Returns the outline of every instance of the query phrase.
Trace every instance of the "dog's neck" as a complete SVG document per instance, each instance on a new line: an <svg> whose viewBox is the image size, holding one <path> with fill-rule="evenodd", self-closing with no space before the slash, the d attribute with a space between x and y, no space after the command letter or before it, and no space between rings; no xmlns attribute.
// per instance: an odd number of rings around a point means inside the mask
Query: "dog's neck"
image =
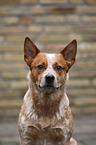
<svg viewBox="0 0 96 145"><path fill-rule="evenodd" d="M36 111L34 112L38 115L37 116L41 117L41 116L53 118L52 117L58 112L62 114L62 110L63 112L62 108L64 108L65 106L65 108L69 106L69 101L66 95L66 85L63 85L58 91L54 91L50 93L47 93L49 92L43 90L39 90L32 80L30 78L29 76L29 84L30 96L34 105L31 107Z"/></svg>

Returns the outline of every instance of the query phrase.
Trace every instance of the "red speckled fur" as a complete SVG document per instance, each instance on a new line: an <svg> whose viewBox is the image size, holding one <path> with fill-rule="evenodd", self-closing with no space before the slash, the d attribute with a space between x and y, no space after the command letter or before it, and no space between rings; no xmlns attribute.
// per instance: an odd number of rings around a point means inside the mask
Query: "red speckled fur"
<svg viewBox="0 0 96 145"><path fill-rule="evenodd" d="M76 40L74 40L67 45L59 54L51 54L41 53L40 51L31 40L27 37L25 40L24 47L24 58L26 62L30 69L29 72L28 76L29 84L29 88L26 94L25 93L23 104L19 115L18 126L20 137L20 144L23 145L77 145L76 141L72 138L73 128L73 119L70 107L69 106L69 102L68 98L66 94L66 83L68 76L68 72L70 68L74 63L77 49L77 44ZM47 82L48 84L46 85L46 76L50 76L54 77L54 81L49 83L49 81Z"/></svg>

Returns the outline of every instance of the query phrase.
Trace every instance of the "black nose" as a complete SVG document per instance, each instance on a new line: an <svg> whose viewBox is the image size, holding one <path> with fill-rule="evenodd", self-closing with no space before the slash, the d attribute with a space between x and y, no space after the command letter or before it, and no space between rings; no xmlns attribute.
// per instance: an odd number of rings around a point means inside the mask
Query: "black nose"
<svg viewBox="0 0 96 145"><path fill-rule="evenodd" d="M54 76L52 75L46 75L45 79L46 81L46 83L53 83L54 81Z"/></svg>

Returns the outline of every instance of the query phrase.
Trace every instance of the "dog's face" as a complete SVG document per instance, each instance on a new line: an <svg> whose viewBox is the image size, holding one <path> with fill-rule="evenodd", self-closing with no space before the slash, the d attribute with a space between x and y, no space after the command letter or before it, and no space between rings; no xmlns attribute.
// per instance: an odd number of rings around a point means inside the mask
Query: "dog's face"
<svg viewBox="0 0 96 145"><path fill-rule="evenodd" d="M32 41L27 37L25 40L24 47L24 58L26 62L30 68L31 72L31 78L34 83L37 87L39 89L45 91L47 90L47 92L51 90L51 91L56 90L54 91L58 90L57 91L63 86L66 79L67 73L70 67L74 64L75 60L76 53L77 49L77 45L76 40L74 40L70 43L58 54L53 54L41 53L40 51Z"/></svg>

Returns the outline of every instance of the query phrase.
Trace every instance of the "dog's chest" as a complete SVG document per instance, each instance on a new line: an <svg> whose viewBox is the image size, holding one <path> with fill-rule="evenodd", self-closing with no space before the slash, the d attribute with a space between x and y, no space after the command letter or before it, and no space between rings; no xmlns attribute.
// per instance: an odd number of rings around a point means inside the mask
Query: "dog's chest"
<svg viewBox="0 0 96 145"><path fill-rule="evenodd" d="M32 120L28 119L26 123L25 121L25 127L23 129L24 133L23 131L23 136L25 139L27 143L27 144L25 142L25 145L28 145L26 144L35 145L64 145L64 143L65 143L69 140L72 135L72 130L73 126L72 117L70 110L70 107L68 111L66 114L65 118L63 118L59 120L58 121L57 117L54 117L54 119L42 118L38 120L34 120L34 119ZM33 143L31 144L29 143Z"/></svg>
<svg viewBox="0 0 96 145"><path fill-rule="evenodd" d="M56 145L60 145L58 144L63 145L65 141L65 144L70 138L72 133L72 129L71 131L69 126L66 126L69 124L64 123L67 125L61 125L61 123L57 125L54 124L54 126L51 126L49 121L44 122L44 121L40 123L39 121L39 124L29 124L27 127L27 129L25 137L28 137L28 141L27 139L28 143L27 144L31 142L34 143L31 145L54 145L52 144Z"/></svg>

